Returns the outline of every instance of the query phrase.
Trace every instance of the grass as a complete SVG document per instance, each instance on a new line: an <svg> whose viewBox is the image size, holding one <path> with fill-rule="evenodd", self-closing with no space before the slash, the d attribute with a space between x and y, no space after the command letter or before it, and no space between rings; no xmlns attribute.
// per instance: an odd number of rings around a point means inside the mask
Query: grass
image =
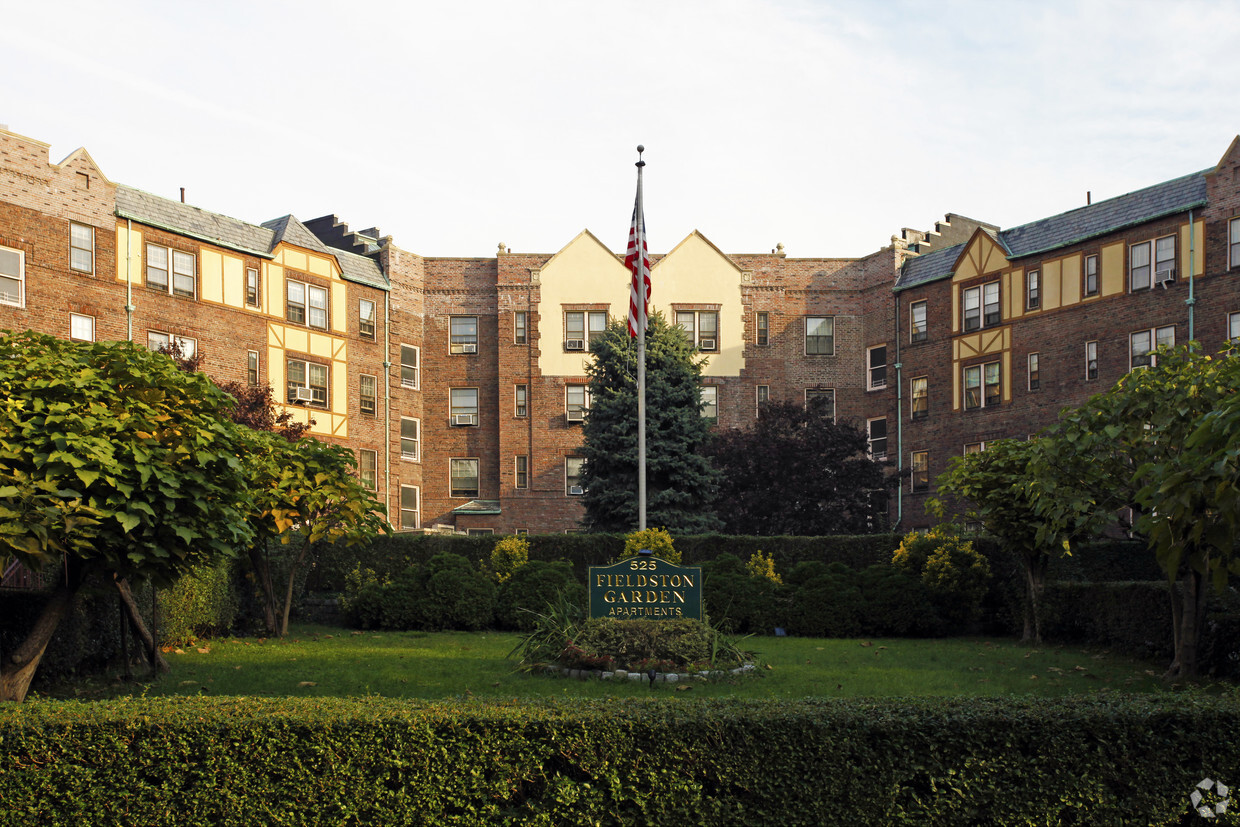
<svg viewBox="0 0 1240 827"><path fill-rule="evenodd" d="M508 656L518 641L517 635L498 633L355 632L328 626L293 626L287 639L225 638L168 652L171 673L146 686L107 681L75 684L47 692L50 696L102 698L131 695L369 696L433 699L469 697L502 700L557 697L614 698L651 694L768 699L819 697L1068 695L1108 691L1155 693L1168 691L1155 665L1093 649L1071 646L1026 647L1012 641L966 638L926 640L849 640L778 637L750 638L744 644L758 653L758 675L714 681L654 686L618 681L580 680L522 673Z"/></svg>

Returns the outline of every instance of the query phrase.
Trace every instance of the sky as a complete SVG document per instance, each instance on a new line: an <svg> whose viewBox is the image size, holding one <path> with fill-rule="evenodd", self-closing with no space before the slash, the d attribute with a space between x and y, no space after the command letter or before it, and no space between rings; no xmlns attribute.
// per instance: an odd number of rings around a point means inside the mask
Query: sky
<svg viewBox="0 0 1240 827"><path fill-rule="evenodd" d="M491 257L500 242L517 253L555 253L585 228L618 253L625 247L635 193L637 144L645 145L644 198L649 248L665 253L696 228L726 253L763 253L782 243L789 257L857 257L876 251L904 227L927 230L948 211L1009 227L1101 200L1215 165L1240 128L1233 111L1240 68L1240 5L1234 2L862 0L636 0L632 2L351 2L236 0L107 3L48 1L5 4L0 16L0 125L49 144L53 163L84 146L110 180L175 199L184 186L188 203L254 223L292 213L303 220L334 213L356 230L377 226L403 249L428 256Z"/></svg>

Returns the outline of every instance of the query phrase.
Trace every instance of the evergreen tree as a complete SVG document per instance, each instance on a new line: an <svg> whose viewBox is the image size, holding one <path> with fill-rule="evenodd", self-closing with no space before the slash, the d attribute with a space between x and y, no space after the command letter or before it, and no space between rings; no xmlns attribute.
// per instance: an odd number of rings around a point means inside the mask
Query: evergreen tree
<svg viewBox="0 0 1240 827"><path fill-rule="evenodd" d="M710 421L701 416L701 373L705 360L699 358L684 333L656 312L649 319L646 336L646 433L647 525L682 534L709 533L722 527L713 509L720 476L702 451L710 439ZM587 372L590 379L591 409L583 427L585 460L582 476L587 527L594 531L626 532L638 527L638 458L637 343L628 334L624 319L610 323L603 336L591 343L594 359Z"/></svg>

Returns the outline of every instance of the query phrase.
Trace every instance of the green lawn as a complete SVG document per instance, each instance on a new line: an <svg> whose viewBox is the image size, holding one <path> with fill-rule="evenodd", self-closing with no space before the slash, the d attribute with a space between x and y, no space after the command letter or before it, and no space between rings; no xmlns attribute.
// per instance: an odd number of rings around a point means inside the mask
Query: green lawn
<svg viewBox="0 0 1240 827"><path fill-rule="evenodd" d="M356 632L328 626L295 626L287 639L237 638L219 639L167 653L172 672L154 684L79 683L50 695L99 697L144 693L148 695L361 696L371 695L425 699L472 697L496 700L547 697L621 697L656 694L696 697L788 698L869 696L1029 695L1050 696L1108 691L1163 693L1160 666L1086 648L1067 646L1024 647L1012 641L967 638L930 640L849 640L765 637L748 639L744 645L758 653L756 676L714 681L654 686L618 681L580 680L522 673L508 655L519 639L513 634L485 633Z"/></svg>

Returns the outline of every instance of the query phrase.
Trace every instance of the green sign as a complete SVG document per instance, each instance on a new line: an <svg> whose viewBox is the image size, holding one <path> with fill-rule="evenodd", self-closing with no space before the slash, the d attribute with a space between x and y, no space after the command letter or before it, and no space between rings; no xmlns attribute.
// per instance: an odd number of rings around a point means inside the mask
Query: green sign
<svg viewBox="0 0 1240 827"><path fill-rule="evenodd" d="M701 619L701 568L674 565L658 558L642 555L607 566L589 568L590 617L610 617L625 619Z"/></svg>

